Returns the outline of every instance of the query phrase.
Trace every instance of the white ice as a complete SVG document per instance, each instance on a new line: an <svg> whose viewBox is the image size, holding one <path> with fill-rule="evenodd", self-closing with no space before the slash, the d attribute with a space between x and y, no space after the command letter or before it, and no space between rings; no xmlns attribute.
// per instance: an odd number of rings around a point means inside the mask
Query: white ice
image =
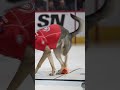
<svg viewBox="0 0 120 90"><path fill-rule="evenodd" d="M49 76L49 74L51 71L51 69L48 59L44 62L42 66L39 70L37 74L35 75L37 79L53 79L57 77L59 77L58 79L78 80L85 80L85 46L83 45L76 45L72 46L72 47L68 55L68 63L69 71L71 71L75 69L78 69L78 70L75 71L69 74L61 76L60 78L59 75L51 76ZM48 80L50 81L44 81L36 80L35 83L35 89L38 90L42 89L43 90L57 90L55 89L62 90L83 90L82 86L81 88L81 84L82 82L65 81L54 81ZM36 50L35 51L35 66L36 66L41 57L43 52ZM55 57L53 53L52 53L55 65L55 66L57 70L60 69L60 65L58 61ZM79 69L77 68L81 68Z"/></svg>
<svg viewBox="0 0 120 90"><path fill-rule="evenodd" d="M76 45L72 46L72 47L68 55L68 65L69 69L84 68L85 68L85 46L83 45ZM40 59L43 53L42 51L35 50L35 66L36 66ZM39 68L39 73L40 71L41 70L48 70L49 69L50 70L51 69L48 59L46 60L45 61L42 66L40 70ZM60 65L58 61L54 55L53 52L52 54L54 61L56 69L59 69L60 67Z"/></svg>

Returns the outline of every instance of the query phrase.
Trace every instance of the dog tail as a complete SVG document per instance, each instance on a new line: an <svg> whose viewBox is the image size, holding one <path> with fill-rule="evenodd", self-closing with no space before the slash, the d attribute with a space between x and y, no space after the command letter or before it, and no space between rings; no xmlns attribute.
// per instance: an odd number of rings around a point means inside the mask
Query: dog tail
<svg viewBox="0 0 120 90"><path fill-rule="evenodd" d="M78 22L79 26L78 27L75 31L70 33L72 37L75 37L83 28L83 23L84 21L76 16L72 14L71 13L71 17Z"/></svg>

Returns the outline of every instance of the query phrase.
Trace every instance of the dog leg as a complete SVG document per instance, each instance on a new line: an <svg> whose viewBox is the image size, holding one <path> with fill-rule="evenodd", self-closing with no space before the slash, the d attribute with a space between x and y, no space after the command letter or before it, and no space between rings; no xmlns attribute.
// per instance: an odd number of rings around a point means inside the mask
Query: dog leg
<svg viewBox="0 0 120 90"><path fill-rule="evenodd" d="M36 70L35 68L35 72L36 74L38 70L41 66L45 60L51 52L50 48L47 46L46 46L45 50L38 64L37 65Z"/></svg>
<svg viewBox="0 0 120 90"><path fill-rule="evenodd" d="M65 56L64 67L61 73L62 74L67 74L68 72L67 64L68 58L68 53L72 45L71 46L71 41L69 37L66 37L64 42L64 46L61 48L63 49L62 54Z"/></svg>
<svg viewBox="0 0 120 90"><path fill-rule="evenodd" d="M56 57L60 63L61 67L60 71L59 69L57 73L57 74L61 74L62 70L64 69L65 65L61 57L61 48L58 48L53 50Z"/></svg>
<svg viewBox="0 0 120 90"><path fill-rule="evenodd" d="M48 56L49 61L52 68L52 73L48 74L51 76L55 75L55 66L53 60L53 56L52 58L51 52Z"/></svg>
<svg viewBox="0 0 120 90"><path fill-rule="evenodd" d="M28 46L25 51L24 59L20 65L17 72L16 73L14 77L10 83L7 89L8 90L17 90L17 89L29 74L32 72L33 68L32 66L34 66L34 52L33 48L32 48L29 46Z"/></svg>
<svg viewBox="0 0 120 90"><path fill-rule="evenodd" d="M65 66L67 69L67 67L68 55L65 55Z"/></svg>

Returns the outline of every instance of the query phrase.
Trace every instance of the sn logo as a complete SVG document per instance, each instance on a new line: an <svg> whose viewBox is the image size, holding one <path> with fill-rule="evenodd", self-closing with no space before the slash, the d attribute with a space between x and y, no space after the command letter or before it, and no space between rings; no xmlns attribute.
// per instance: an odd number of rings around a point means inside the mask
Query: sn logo
<svg viewBox="0 0 120 90"><path fill-rule="evenodd" d="M58 14L47 15L49 14L42 14L38 17L39 23L37 25L38 27L42 27L47 26L50 24L52 24L56 23L63 26L64 24L65 16L66 15L62 14L60 19Z"/></svg>

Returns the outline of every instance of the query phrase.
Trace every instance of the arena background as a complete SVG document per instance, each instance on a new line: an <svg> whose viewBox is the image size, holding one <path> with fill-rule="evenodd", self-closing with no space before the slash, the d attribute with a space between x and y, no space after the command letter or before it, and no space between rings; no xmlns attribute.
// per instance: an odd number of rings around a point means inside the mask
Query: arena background
<svg viewBox="0 0 120 90"><path fill-rule="evenodd" d="M85 21L85 10L84 11L85 4L85 0L36 0L36 11L35 16L36 20L35 21L35 31L36 31L41 28L45 27L51 24L51 22L53 23L57 23L63 26L69 30L70 32L74 31L77 27L78 26L77 24L70 16L71 13L81 18ZM84 44L85 42L85 22L84 23L84 27L82 31L83 32L78 33L80 34L78 35L72 39L72 42L75 44ZM48 17L43 16L44 19L48 21L48 24L45 24L45 22L41 22L41 20L39 20L39 18L41 15L45 15L44 14L48 15ZM56 19L55 17L53 21L53 19L52 16L53 18L55 15ZM41 26L38 26L38 24L41 24Z"/></svg>
<svg viewBox="0 0 120 90"><path fill-rule="evenodd" d="M68 58L68 62L69 74L63 75L48 76L51 71L51 68L49 64L49 60L46 60L45 62L35 75L35 89L38 90L39 90L39 88L52 90L56 89L60 90L65 88L67 90L83 90L85 89L85 85L83 88L82 85L85 81L85 18L84 1L86 0L37 0L36 3L35 22L35 32L38 30L54 23L55 24L59 24L63 26L71 32L73 32L77 27L78 29L78 24L75 20L71 18L70 14L73 14L83 19L84 27L80 33L75 37L74 37L72 41L73 45L69 53ZM40 50L35 50L35 68L40 58L41 57L43 52L39 51ZM60 68L60 65L54 54L52 53L56 69L57 70L61 69ZM54 6L53 4L54 2Z"/></svg>
<svg viewBox="0 0 120 90"><path fill-rule="evenodd" d="M56 11L57 12L36 12L35 15L35 19L36 17L35 22L35 31L36 31L51 24L52 24L52 22L55 24L61 22L60 25L61 23L63 27L64 26L67 30L68 28L69 32L73 32L74 30L78 28L78 23L75 22L77 21L73 21L75 20L71 18L70 14L73 14L82 19L85 21L85 16L85 12L80 11L76 12L77 11L66 12L62 12L64 11L60 12ZM73 43L76 44L84 44L85 42L85 22L84 23L84 27L80 33L75 37L73 39ZM45 22L43 22L40 20L39 19L40 16L43 16L44 19L48 21L48 22L46 26ZM53 18L51 17L55 17L54 16L58 18ZM48 15L48 17L44 17L47 15ZM64 20L63 21L63 22L60 21Z"/></svg>

